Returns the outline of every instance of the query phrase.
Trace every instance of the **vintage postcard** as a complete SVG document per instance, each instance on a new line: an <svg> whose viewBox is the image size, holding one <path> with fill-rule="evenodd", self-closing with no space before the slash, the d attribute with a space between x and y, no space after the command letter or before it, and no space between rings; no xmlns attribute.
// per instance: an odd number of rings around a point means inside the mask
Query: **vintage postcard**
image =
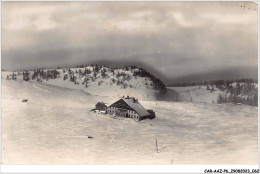
<svg viewBox="0 0 260 174"><path fill-rule="evenodd" d="M2 128L1 141L2 164L143 164L151 165L160 164L176 165L189 164L193 165L204 164L258 164L258 2L252 2L124 2L49 2L2 2L1 75L1 124Z"/></svg>

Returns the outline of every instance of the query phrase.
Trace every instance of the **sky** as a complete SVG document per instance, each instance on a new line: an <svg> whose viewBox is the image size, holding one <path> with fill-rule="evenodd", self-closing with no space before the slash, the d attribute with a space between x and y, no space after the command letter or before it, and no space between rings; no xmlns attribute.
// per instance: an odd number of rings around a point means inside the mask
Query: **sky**
<svg viewBox="0 0 260 174"><path fill-rule="evenodd" d="M13 70L30 69L44 67L65 67L83 64L99 63L111 66L136 65L147 69L167 83L174 81L183 81L180 79L188 79L199 80L203 79L248 77L257 78L258 45L258 5L253 2L2 2L2 44L1 65L3 70Z"/></svg>

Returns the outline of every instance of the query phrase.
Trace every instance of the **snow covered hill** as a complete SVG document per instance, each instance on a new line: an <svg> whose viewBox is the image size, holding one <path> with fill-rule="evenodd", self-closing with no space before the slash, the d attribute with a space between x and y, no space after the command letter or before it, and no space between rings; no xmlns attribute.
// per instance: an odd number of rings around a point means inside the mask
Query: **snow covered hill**
<svg viewBox="0 0 260 174"><path fill-rule="evenodd" d="M224 92L218 89L216 89L213 91L208 90L207 91L206 86L189 86L187 87L167 87L167 90L172 90L176 92L177 97L177 101L182 102L192 102L211 103L218 103L218 96L220 95L224 95Z"/></svg>
<svg viewBox="0 0 260 174"><path fill-rule="evenodd" d="M258 86L256 82L251 82L250 80L234 81L225 82L223 80L207 82L208 84L195 85L182 87L166 87L161 80L155 77L145 70L134 66L126 66L123 68L111 68L103 66L93 65L89 66L79 66L75 68L40 69L26 71L28 70L12 72L2 71L2 78L12 80L36 81L55 86L81 90L93 95L117 97L128 96L133 96L141 100L161 100L168 101L191 102L216 103L240 103L257 106L258 102L257 100L258 96Z"/></svg>
<svg viewBox="0 0 260 174"><path fill-rule="evenodd" d="M131 119L114 119L106 115L89 112L99 100L111 104L119 97L104 97L90 94L80 90L75 90L32 81L2 79L2 164L9 164L256 164L258 160L258 136L257 107L245 105L236 105L227 103L221 104L185 102L151 101L138 101L146 108L154 109L157 119L136 122ZM156 139L159 147L159 154L155 149ZM28 98L28 102L21 101ZM94 137L89 140L88 135Z"/></svg>
<svg viewBox="0 0 260 174"><path fill-rule="evenodd" d="M132 66L127 66L123 68L111 68L103 66L93 65L89 66L83 66L75 68L68 68L46 69L40 69L28 71L22 71L10 72L2 71L2 78L15 80L36 81L51 85L73 89L79 89L87 92L93 95L106 96L133 96L139 99L144 100L155 100L163 96L165 92L165 87L163 83L158 79L153 76L143 69Z"/></svg>
<svg viewBox="0 0 260 174"><path fill-rule="evenodd" d="M173 87L167 87L167 92L170 91L174 91L175 95L176 101L183 102L191 102L212 103L241 103L250 105L255 106L257 106L258 100L257 102L258 94L258 84L256 83L251 83L236 82L232 83L227 87L223 85L216 85L206 86L202 85L198 86Z"/></svg>

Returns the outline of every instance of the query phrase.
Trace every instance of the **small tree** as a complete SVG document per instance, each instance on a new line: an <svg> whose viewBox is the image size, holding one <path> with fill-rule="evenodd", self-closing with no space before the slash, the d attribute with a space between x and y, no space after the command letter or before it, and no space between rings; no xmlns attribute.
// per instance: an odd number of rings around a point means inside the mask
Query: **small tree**
<svg viewBox="0 0 260 174"><path fill-rule="evenodd" d="M225 102L225 99L224 98L220 93L217 100L217 104L218 102L220 104Z"/></svg>
<svg viewBox="0 0 260 174"><path fill-rule="evenodd" d="M68 77L68 75L66 73L63 78L64 82Z"/></svg>
<svg viewBox="0 0 260 174"><path fill-rule="evenodd" d="M82 74L82 72L80 68L79 70L79 76L83 75Z"/></svg>
<svg viewBox="0 0 260 174"><path fill-rule="evenodd" d="M25 81L29 81L30 80L29 75L29 73L27 69L23 74L23 80Z"/></svg>
<svg viewBox="0 0 260 174"><path fill-rule="evenodd" d="M214 87L213 85L210 91L211 93L215 90Z"/></svg>

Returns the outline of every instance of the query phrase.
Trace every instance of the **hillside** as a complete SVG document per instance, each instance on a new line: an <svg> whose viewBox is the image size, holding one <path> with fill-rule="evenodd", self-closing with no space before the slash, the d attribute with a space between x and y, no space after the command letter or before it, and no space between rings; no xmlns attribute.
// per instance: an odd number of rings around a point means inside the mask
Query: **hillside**
<svg viewBox="0 0 260 174"><path fill-rule="evenodd" d="M208 103L217 103L218 98L219 94L224 94L223 92L218 89L211 91L206 89L206 86L188 86L186 87L167 87L168 90L171 90L176 91L177 97L177 101L180 102L191 102Z"/></svg>
<svg viewBox="0 0 260 174"><path fill-rule="evenodd" d="M217 103L241 103L253 106L257 106L258 86L257 82L250 79L230 80L223 81L225 80L206 81L183 83L170 84L171 87L166 88L162 81L151 74L142 68L139 68L135 66L126 66L123 68L112 68L104 66L94 65L88 66L80 66L72 68L42 69L28 70L12 72L2 71L2 78L10 80L14 80L35 81L55 86L81 90L93 95L114 97L133 96L141 100L162 100L167 101L190 102Z"/></svg>
<svg viewBox="0 0 260 174"><path fill-rule="evenodd" d="M215 103L240 103L249 105L253 106L257 106L258 104L258 84L255 82L248 80L239 80L235 81L231 81L227 82L224 81L220 83L217 81L215 81L219 83L211 82L211 85L199 84L201 85L193 84L186 84L183 86L184 84L176 85L173 87L167 87L167 91L171 91L169 90L175 91L176 95L176 101L183 102L192 102Z"/></svg>
<svg viewBox="0 0 260 174"><path fill-rule="evenodd" d="M256 164L258 160L258 121L257 107L245 105L197 103L193 102L139 101L145 108L154 110L156 114L156 119L149 119L136 122L131 119L114 119L106 115L90 112L97 102L102 100L106 103L110 104L117 100L117 97L103 97L90 95L80 90L74 90L31 81L6 80L2 79L2 164L9 164L243 164ZM156 140L160 150L158 154L155 149ZM29 99L25 104L22 99ZM88 135L94 137L89 140Z"/></svg>
<svg viewBox="0 0 260 174"><path fill-rule="evenodd" d="M56 86L69 88L74 89L79 89L89 93L93 95L106 96L134 96L139 99L144 100L154 100L159 99L163 97L165 93L165 85L158 79L149 73L144 69L133 66L127 66L123 68L111 68L103 66L95 65L89 66L81 66L74 68L41 69L31 70L18 71L14 72L2 72L2 78L7 79L13 80L36 81Z"/></svg>

